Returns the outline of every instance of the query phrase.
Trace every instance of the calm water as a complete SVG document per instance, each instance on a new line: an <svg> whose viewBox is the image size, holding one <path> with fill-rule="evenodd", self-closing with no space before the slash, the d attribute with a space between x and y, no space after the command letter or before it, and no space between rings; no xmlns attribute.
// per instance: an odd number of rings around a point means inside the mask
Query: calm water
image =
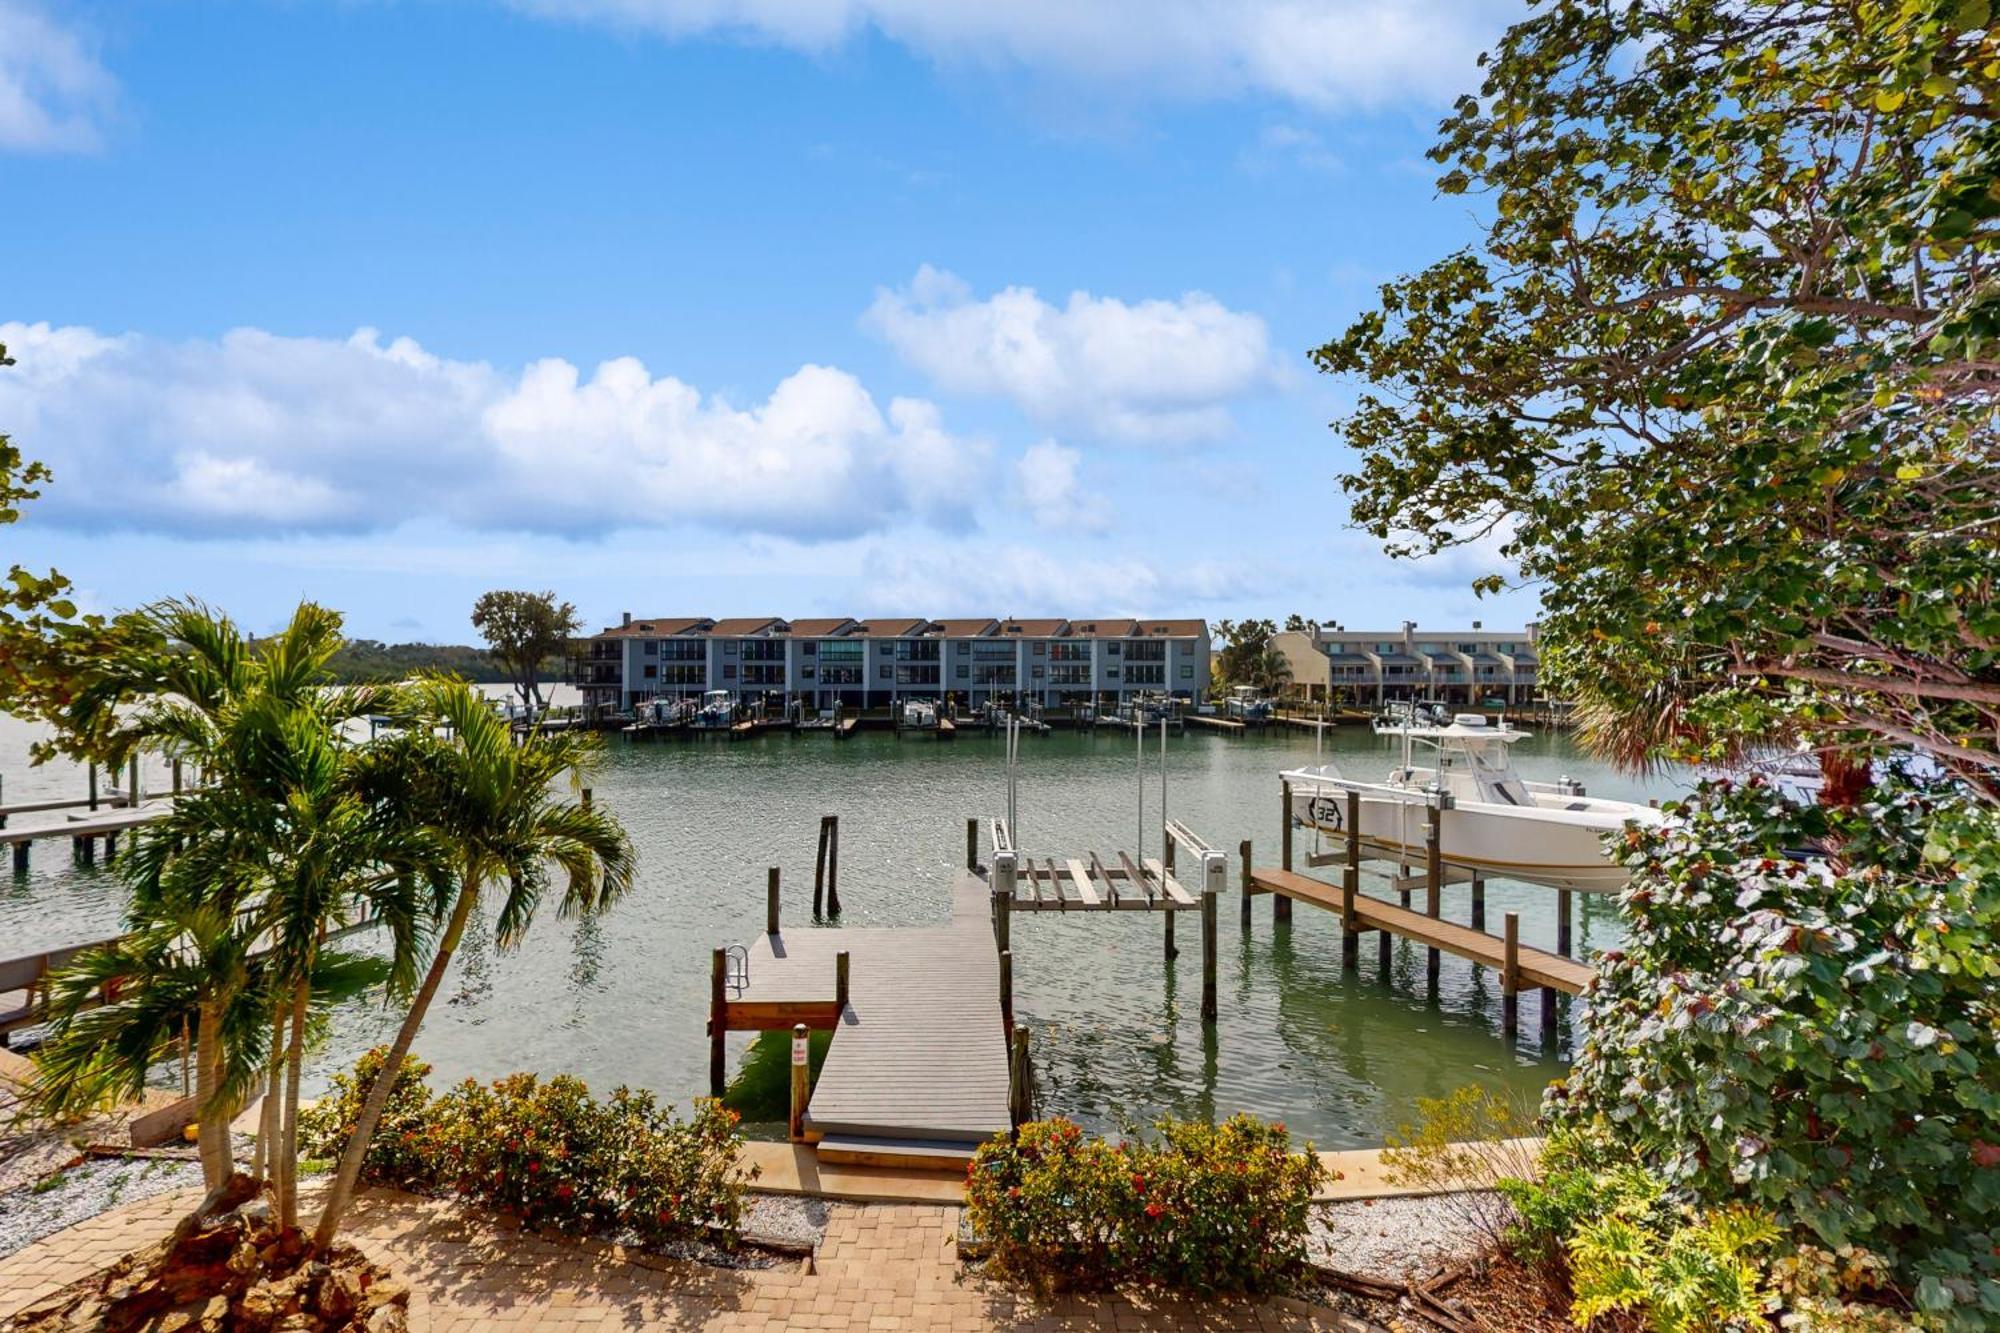
<svg viewBox="0 0 2000 1333"><path fill-rule="evenodd" d="M999 739L967 732L951 745L867 732L839 744L824 734L729 742L630 743L614 736L591 786L629 826L642 860L634 891L601 921L540 920L521 949L501 955L475 930L417 1044L441 1077L492 1077L517 1069L576 1073L596 1085L639 1084L680 1100L705 1089L708 952L762 930L767 865L783 866L786 921L807 919L819 814L841 816L841 892L846 924L932 924L948 913L950 873L963 857L965 819L1003 810ZM1501 1041L1496 978L1447 956L1437 1000L1425 997L1422 950L1398 943L1388 979L1379 975L1373 939L1364 941L1359 975L1342 974L1335 918L1302 906L1289 930L1273 929L1270 899L1259 898L1251 931L1241 931L1233 883L1220 911L1220 1024L1207 1036L1200 1021L1199 919L1182 921L1179 960L1163 962L1160 917L1140 913L1016 916L1013 929L1018 1015L1032 1027L1045 1107L1107 1130L1162 1114L1226 1114L1240 1108L1283 1119L1327 1147L1374 1143L1410 1115L1415 1100L1473 1082L1530 1095L1561 1068L1560 1054L1541 1051L1529 1002L1520 1044ZM1018 840L1027 850L1062 855L1134 847L1138 818L1132 737L1109 732L1023 738ZM1257 840L1260 862L1276 860L1279 818L1278 770L1313 759L1311 732L1278 729L1232 738L1193 731L1169 745L1169 812L1232 853L1242 837ZM29 876L0 878L0 957L95 937L118 927L122 898L110 874L72 865L62 844L42 843ZM1578 776L1598 795L1664 795L1576 757L1560 736L1536 736L1513 751L1526 777ZM82 793L80 770L26 767L28 728L0 717L0 770L7 800ZM393 1032L395 1015L369 1003L339 1013L329 1045L313 1057L314 1082ZM1500 882L1489 887L1489 919L1519 910L1525 942L1553 947L1552 891ZM1328 733L1327 748L1353 777L1387 772L1389 744L1352 728ZM1579 945L1606 948L1618 930L1611 903L1580 895ZM1149 745L1146 803L1157 855L1158 757ZM1464 920L1465 888L1446 889L1445 913Z"/></svg>

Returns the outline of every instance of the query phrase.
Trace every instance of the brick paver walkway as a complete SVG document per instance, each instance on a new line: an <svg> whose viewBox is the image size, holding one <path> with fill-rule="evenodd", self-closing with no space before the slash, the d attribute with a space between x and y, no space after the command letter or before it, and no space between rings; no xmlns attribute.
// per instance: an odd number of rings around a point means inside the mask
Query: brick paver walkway
<svg viewBox="0 0 2000 1333"><path fill-rule="evenodd" d="M412 1283L412 1333L469 1333L473 1330L607 1333L664 1330L850 1329L854 1330L1091 1329L1342 1329L1357 1332L1368 1327L1295 1302L1137 1304L1123 1298L1062 1298L1048 1305L962 1272L955 1253L956 1208L909 1205L836 1205L815 1259L766 1270L729 1270L626 1251L606 1244L552 1239L520 1232L503 1219L395 1192L370 1192L356 1202L346 1234L365 1252ZM130 1204L59 1233L0 1261L0 1320L164 1234L195 1198L184 1192Z"/></svg>

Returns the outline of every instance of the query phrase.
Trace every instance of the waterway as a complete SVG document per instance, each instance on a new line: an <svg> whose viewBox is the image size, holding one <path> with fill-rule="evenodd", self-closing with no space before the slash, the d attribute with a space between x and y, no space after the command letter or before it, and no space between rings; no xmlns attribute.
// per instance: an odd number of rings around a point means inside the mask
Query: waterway
<svg viewBox="0 0 2000 1333"><path fill-rule="evenodd" d="M766 866L782 866L786 922L807 923L819 815L840 816L840 889L846 925L929 924L946 917L952 869L963 860L965 818L1003 812L1005 785L999 738L969 731L950 744L867 731L841 743L824 733L725 741L608 742L590 786L630 829L641 863L632 892L599 920L561 920L550 905L520 948L502 954L484 927L474 929L417 1044L440 1078L491 1078L517 1069L573 1073L604 1089L625 1082L683 1101L705 1089L709 953L716 945L746 942L763 928ZM1238 737L1193 730L1168 745L1168 812L1231 853L1232 883L1220 910L1220 1020L1211 1032L1201 1024L1198 918L1182 918L1178 961L1163 961L1162 917L1144 913L1015 916L1016 1011L1032 1030L1044 1109L1109 1132L1165 1114L1213 1116L1241 1109L1280 1119L1325 1147L1373 1144L1412 1115L1417 1100L1473 1083L1530 1098L1561 1069L1570 1023L1557 1050L1542 1049L1529 1004L1518 1043L1499 1037L1499 990L1494 974L1446 957L1437 996L1425 993L1423 951L1398 941L1386 979L1368 940L1357 975L1341 971L1337 920L1303 905L1288 929L1273 926L1271 899L1257 898L1250 930L1241 929L1233 879L1237 841L1253 838L1262 864L1277 859L1280 770L1314 759L1311 732L1278 727ZM1023 737L1017 842L1033 853L1138 850L1140 793L1131 734L1110 731ZM101 936L117 930L123 899L113 872L73 865L63 843L42 843L28 876L0 878L0 958ZM1513 753L1527 778L1578 777L1593 794L1640 798L1672 794L1673 784L1631 780L1580 757L1561 735L1522 740ZM0 716L0 771L7 800L82 794L84 774L71 766L26 767L30 728ZM312 1061L312 1085L392 1033L397 1015L374 1001L343 1009ZM1489 920L1518 910L1525 943L1554 947L1553 891L1496 881L1488 890ZM1324 746L1351 777L1385 775L1395 754L1364 728L1328 729ZM1580 895L1578 949L1608 948L1618 938L1615 903ZM1158 853L1160 788L1156 754L1149 740L1144 794L1148 854ZM1466 889L1446 888L1445 913L1464 920Z"/></svg>

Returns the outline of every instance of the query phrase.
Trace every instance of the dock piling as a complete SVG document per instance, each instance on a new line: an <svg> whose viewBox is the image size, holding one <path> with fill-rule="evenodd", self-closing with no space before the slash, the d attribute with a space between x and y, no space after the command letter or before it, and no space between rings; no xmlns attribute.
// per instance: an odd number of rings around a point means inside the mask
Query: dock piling
<svg viewBox="0 0 2000 1333"><path fill-rule="evenodd" d="M974 817L966 820L966 859L965 868L969 871L978 871L978 819Z"/></svg>
<svg viewBox="0 0 2000 1333"><path fill-rule="evenodd" d="M1358 791L1350 789L1345 798L1345 825L1346 829L1345 858L1342 881L1342 967L1348 971L1358 971L1359 932L1356 928L1354 900L1359 891L1361 859L1360 826L1360 800Z"/></svg>
<svg viewBox="0 0 2000 1333"><path fill-rule="evenodd" d="M767 934L775 936L780 933L780 866L770 866L767 871Z"/></svg>
<svg viewBox="0 0 2000 1333"><path fill-rule="evenodd" d="M92 761L87 765L88 783L88 808L93 812L97 810L99 802L98 781L98 773L96 761Z"/></svg>
<svg viewBox="0 0 2000 1333"><path fill-rule="evenodd" d="M1502 984L1503 1032L1507 1039L1512 1040L1518 1035L1519 1003L1518 995L1519 977L1519 917L1517 912L1509 912L1504 915L1503 930L1504 949L1501 979Z"/></svg>
<svg viewBox="0 0 2000 1333"><path fill-rule="evenodd" d="M839 822L838 814L827 817L830 822L830 836L827 863L827 912L830 917L840 917L841 907L838 891Z"/></svg>
<svg viewBox="0 0 2000 1333"><path fill-rule="evenodd" d="M1294 846L1292 803L1292 788L1288 779L1281 782L1282 809L1281 826L1281 866L1287 872L1294 870ZM1292 903L1290 898L1284 895L1273 895L1273 923L1289 923L1292 918Z"/></svg>
<svg viewBox="0 0 2000 1333"><path fill-rule="evenodd" d="M1573 892L1568 889L1559 889L1557 900L1557 952L1564 957L1572 956L1573 932Z"/></svg>
<svg viewBox="0 0 2000 1333"><path fill-rule="evenodd" d="M793 1142L803 1142L805 1137L803 1120L809 1095L810 1068L809 1061L810 1041L807 1025L799 1022L792 1029L790 1080L790 1106L788 1122L789 1139Z"/></svg>
<svg viewBox="0 0 2000 1333"><path fill-rule="evenodd" d="M1426 914L1433 919L1439 919L1441 915L1442 862L1441 857L1441 809L1439 803L1433 801L1428 808L1425 834ZM1440 978L1441 951L1433 945L1427 950L1426 969L1427 986L1435 994Z"/></svg>
<svg viewBox="0 0 2000 1333"><path fill-rule="evenodd" d="M136 754L129 760L127 805L134 808L139 805L141 796L140 767L138 758Z"/></svg>
<svg viewBox="0 0 2000 1333"><path fill-rule="evenodd" d="M713 950L711 976L711 1009L709 1021L710 1053L710 1095L719 1100L726 1092L726 979L727 959L726 950L719 947Z"/></svg>
<svg viewBox="0 0 2000 1333"><path fill-rule="evenodd" d="M850 993L851 965L850 951L842 950L836 953L835 964L835 993L837 1010L843 1014L848 1005Z"/></svg>
<svg viewBox="0 0 2000 1333"><path fill-rule="evenodd" d="M29 867L29 842L24 840L13 844L13 872L17 875L24 875L28 873Z"/></svg>
<svg viewBox="0 0 2000 1333"><path fill-rule="evenodd" d="M1240 904L1241 924L1246 934L1251 924L1253 899L1252 844L1251 839L1242 839L1239 844L1240 868Z"/></svg>
<svg viewBox="0 0 2000 1333"><path fill-rule="evenodd" d="M181 792L183 783L183 765L181 759L174 759L171 764L171 790L176 796Z"/></svg>
<svg viewBox="0 0 2000 1333"><path fill-rule="evenodd" d="M1204 886L1201 911L1202 977L1201 1018L1204 1024L1213 1025L1218 1018L1217 987L1218 923L1218 903L1220 882L1226 873L1221 854L1216 854L1213 880ZM1168 913L1168 921L1172 921L1175 913Z"/></svg>
<svg viewBox="0 0 2000 1333"><path fill-rule="evenodd" d="M1486 922L1485 882L1483 876L1474 873L1471 880L1471 927L1477 930L1484 930Z"/></svg>
<svg viewBox="0 0 2000 1333"><path fill-rule="evenodd" d="M813 903L813 914L816 921L825 915L824 908L830 822L830 817L823 815L820 822L815 864Z"/></svg>
<svg viewBox="0 0 2000 1333"><path fill-rule="evenodd" d="M1012 1033L1009 1067L1009 1102L1010 1118L1015 1129L1033 1119L1032 1077L1029 1050L1029 1030L1024 1026L1017 1026Z"/></svg>
<svg viewBox="0 0 2000 1333"><path fill-rule="evenodd" d="M999 987L1004 1032L1011 1048L1014 1027L1013 980L1013 957L1010 949L1002 949L999 954Z"/></svg>

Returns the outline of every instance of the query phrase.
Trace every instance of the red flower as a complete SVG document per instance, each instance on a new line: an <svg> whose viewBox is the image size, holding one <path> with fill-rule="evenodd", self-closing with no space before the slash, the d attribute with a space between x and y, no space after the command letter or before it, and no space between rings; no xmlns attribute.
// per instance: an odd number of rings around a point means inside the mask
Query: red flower
<svg viewBox="0 0 2000 1333"><path fill-rule="evenodd" d="M1139 1174L1133 1174L1131 1178L1132 1187L1138 1192L1144 1194L1146 1187L1146 1180L1144 1176Z"/></svg>
<svg viewBox="0 0 2000 1333"><path fill-rule="evenodd" d="M1163 1214L1165 1210L1158 1202L1150 1202L1146 1206L1144 1211L1149 1218L1157 1218Z"/></svg>

